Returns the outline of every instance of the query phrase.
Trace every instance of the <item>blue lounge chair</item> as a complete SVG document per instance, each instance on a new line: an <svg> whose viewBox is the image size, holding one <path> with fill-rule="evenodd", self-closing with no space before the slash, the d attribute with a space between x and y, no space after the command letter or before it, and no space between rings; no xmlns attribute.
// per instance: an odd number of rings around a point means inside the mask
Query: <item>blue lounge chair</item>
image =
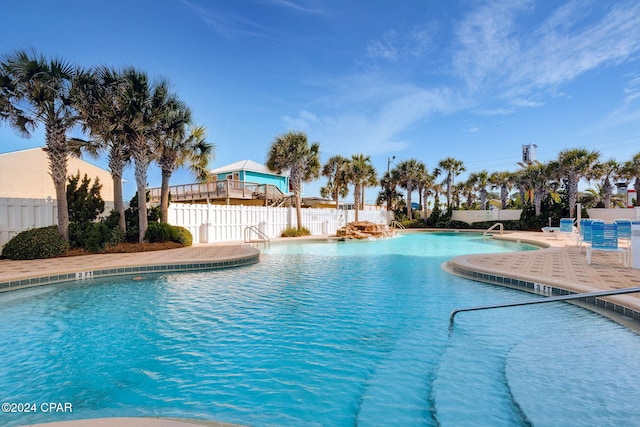
<svg viewBox="0 0 640 427"><path fill-rule="evenodd" d="M579 252L581 253L582 246L588 247L591 243L592 237L592 225L594 221L590 219L584 219L580 221L580 226L579 233L577 239L577 244L579 248Z"/></svg>
<svg viewBox="0 0 640 427"><path fill-rule="evenodd" d="M591 260L593 251L615 252L620 254L623 263L627 268L629 264L630 253L628 248L623 248L618 246L618 235L617 224L607 224L603 222L593 222L591 226L592 230L592 235L591 246L586 248L586 255L587 263L591 265Z"/></svg>
<svg viewBox="0 0 640 427"><path fill-rule="evenodd" d="M543 227L542 230L545 234L551 235L556 238L564 237L566 236L573 237L576 232L576 228L574 225L574 220L571 218L561 218L559 227Z"/></svg>

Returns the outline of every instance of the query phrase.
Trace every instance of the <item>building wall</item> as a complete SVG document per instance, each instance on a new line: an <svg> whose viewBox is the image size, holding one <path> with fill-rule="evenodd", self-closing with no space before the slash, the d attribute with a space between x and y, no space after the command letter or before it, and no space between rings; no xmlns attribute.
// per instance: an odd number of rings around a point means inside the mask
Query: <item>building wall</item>
<svg viewBox="0 0 640 427"><path fill-rule="evenodd" d="M53 181L49 173L49 162L45 152L40 148L35 148L8 153L0 154L0 198L13 198L44 199L56 197ZM97 176L102 184L101 196L106 201L113 201L113 183L109 171L78 158L70 157L68 161L68 175L75 175L80 171L81 179L86 173L93 182Z"/></svg>
<svg viewBox="0 0 640 427"><path fill-rule="evenodd" d="M271 175L261 173L252 171L245 171L245 176L244 180L248 182L255 182L261 184L270 184L275 186L281 191L285 194L289 194L288 181L288 177Z"/></svg>

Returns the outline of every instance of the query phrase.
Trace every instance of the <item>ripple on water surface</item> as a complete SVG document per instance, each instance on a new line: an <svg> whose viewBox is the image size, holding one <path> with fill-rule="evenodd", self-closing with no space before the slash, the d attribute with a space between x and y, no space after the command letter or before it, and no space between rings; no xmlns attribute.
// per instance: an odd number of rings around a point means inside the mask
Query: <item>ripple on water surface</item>
<svg viewBox="0 0 640 427"><path fill-rule="evenodd" d="M595 321L603 343L610 327L625 336L619 351L620 360L640 350L638 336L574 307L534 308L459 315L453 335L447 335L448 315L454 308L530 297L517 291L467 281L444 273L439 264L459 253L509 251L515 248L460 233L456 235L418 235L378 242L330 243L295 245L273 245L256 265L220 271L146 276L144 280L125 278L71 283L0 294L0 394L7 401L53 401L73 402L74 414L3 415L2 422L11 425L103 416L158 416L204 418L254 425L497 425L524 425L546 409L527 402L524 379L546 377L547 371L526 365L533 348L543 348L545 358L562 364L568 349L588 348L591 342L577 335L544 341L560 325L579 329ZM612 391L606 387L575 386L581 397L575 407L586 407ZM572 389L575 379L566 375L557 377L558 388ZM622 363L612 382L637 366ZM614 409L629 412L629 398L621 397Z"/></svg>

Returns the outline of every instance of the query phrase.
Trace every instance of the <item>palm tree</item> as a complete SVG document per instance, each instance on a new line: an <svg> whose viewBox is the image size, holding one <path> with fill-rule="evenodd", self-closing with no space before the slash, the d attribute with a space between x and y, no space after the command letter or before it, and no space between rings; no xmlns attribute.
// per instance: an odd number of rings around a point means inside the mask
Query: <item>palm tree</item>
<svg viewBox="0 0 640 427"><path fill-rule="evenodd" d="M414 190L418 189L418 185L423 176L426 171L425 164L415 159L410 159L399 163L398 163L392 171L393 180L402 188L407 190L407 211L408 219L412 220L412 206L411 197Z"/></svg>
<svg viewBox="0 0 640 427"><path fill-rule="evenodd" d="M114 209L119 215L119 223L118 227L124 234L126 230L125 211L122 189L122 182L125 168L130 161L130 154L123 135L121 123L124 107L121 90L123 79L122 73L115 69L104 66L92 70L79 73L74 83L73 96L74 104L81 118L83 130L88 133L91 139L83 148L91 154L94 155L103 150L108 150L108 164L113 182L114 194Z"/></svg>
<svg viewBox="0 0 640 427"><path fill-rule="evenodd" d="M585 149L568 149L560 152L556 164L558 168L557 172L560 177L566 179L569 202L569 216L573 219L575 212L575 207L577 202L578 190L578 184L580 179L588 177L592 171L593 166L597 163L599 156L598 151L589 151Z"/></svg>
<svg viewBox="0 0 640 427"><path fill-rule="evenodd" d="M525 190L530 190L532 196L536 217L541 215L542 202L551 192L554 196L558 201L557 193L552 193L550 188L551 174L553 165L548 165L537 163L528 164L519 176L520 182Z"/></svg>
<svg viewBox="0 0 640 427"><path fill-rule="evenodd" d="M123 137L134 161L134 172L137 188L139 242L143 242L148 223L147 214L146 186L148 166L154 158L155 140L159 138L160 122L161 117L175 100L169 91L169 83L164 80L154 84L149 79L146 73L130 67L123 70L122 101L124 105L121 126Z"/></svg>
<svg viewBox="0 0 640 427"><path fill-rule="evenodd" d="M57 206L58 230L64 239L68 241L69 214L66 194L67 164L68 157L73 151L65 134L74 126L78 119L70 99L72 83L78 69L62 59L49 59L39 54L33 49L28 50L18 50L4 57L0 67L0 81L2 81L2 95L0 105L2 111L0 118L7 122L22 135L28 137L38 124L43 124L45 128L45 150L49 160L49 172L52 177L56 194Z"/></svg>
<svg viewBox="0 0 640 427"><path fill-rule="evenodd" d="M323 167L321 175L327 177L328 181L326 186L321 188L320 191L322 197L330 197L336 202L336 209L339 209L339 198L348 196L348 185L346 176L349 160L341 155L336 155L331 157Z"/></svg>
<svg viewBox="0 0 640 427"><path fill-rule="evenodd" d="M320 164L319 155L319 143L314 143L309 146L306 134L299 132L290 132L276 137L269 150L267 164L268 168L280 174L287 172L289 173L290 185L293 191L295 199L297 220L297 225L298 229L302 229L301 197L302 183L310 181L319 177Z"/></svg>
<svg viewBox="0 0 640 427"><path fill-rule="evenodd" d="M623 176L630 180L632 177L634 180L634 188L636 192L636 199L635 206L640 206L640 153L636 153L632 158L632 159L624 163L622 170Z"/></svg>
<svg viewBox="0 0 640 427"><path fill-rule="evenodd" d="M427 219L426 218L428 213L428 196L433 195L434 177L425 169L421 175L418 184L418 189L420 196L421 204L423 212L423 218Z"/></svg>
<svg viewBox="0 0 640 427"><path fill-rule="evenodd" d="M611 207L613 188L612 180L616 180L619 176L621 165L614 159L610 159L606 161L593 166L592 176L595 178L602 179L601 185L604 207L609 208Z"/></svg>
<svg viewBox="0 0 640 427"><path fill-rule="evenodd" d="M379 193L376 201L377 205L386 204L386 210L389 211L396 210L398 205L399 200L402 198L402 194L398 192L396 187L397 185L393 180L390 173L386 172L385 171L385 175L381 178L379 182L381 189Z"/></svg>
<svg viewBox="0 0 640 427"><path fill-rule="evenodd" d="M354 198L355 222L359 222L359 215L358 213L361 207L361 201L364 188L369 185L377 185L376 170L371 163L370 157L362 154L354 154L349 162L346 177L347 175L348 182L354 185Z"/></svg>
<svg viewBox="0 0 640 427"><path fill-rule="evenodd" d="M502 209L507 209L508 200L509 196L509 192L513 186L514 178L513 173L506 171L496 172L492 173L489 177L489 182L492 186L492 188L500 188L500 192L501 206Z"/></svg>
<svg viewBox="0 0 640 427"><path fill-rule="evenodd" d="M603 184L597 184L595 188L588 188L585 192L580 194L579 197L580 202L587 208L600 208L598 207L606 208L611 207L611 205L607 206L606 201L608 196L609 202L613 204L614 207L621 208L626 208L626 199L624 194L606 194Z"/></svg>
<svg viewBox="0 0 640 427"><path fill-rule="evenodd" d="M451 157L447 158L439 162L439 167L447 173L446 178L446 191L447 207L450 208L451 206L451 195L452 187L454 183L454 178L466 170L463 165L463 162Z"/></svg>
<svg viewBox="0 0 640 427"><path fill-rule="evenodd" d="M480 205L480 209L486 209L487 197L488 192L486 187L489 185L489 174L487 170L482 170L482 171L474 173L470 175L469 180L473 184L475 188L478 192Z"/></svg>
<svg viewBox="0 0 640 427"><path fill-rule="evenodd" d="M191 110L181 101L173 99L169 104L167 109L161 117L160 126L162 130L156 140L155 155L162 172L160 207L160 222L167 223L168 219L169 191L169 184L172 173L180 167L187 166L195 176L198 182L205 182L211 177L207 167L213 153L213 146L206 141L206 132L204 127L197 126L187 129L191 123Z"/></svg>

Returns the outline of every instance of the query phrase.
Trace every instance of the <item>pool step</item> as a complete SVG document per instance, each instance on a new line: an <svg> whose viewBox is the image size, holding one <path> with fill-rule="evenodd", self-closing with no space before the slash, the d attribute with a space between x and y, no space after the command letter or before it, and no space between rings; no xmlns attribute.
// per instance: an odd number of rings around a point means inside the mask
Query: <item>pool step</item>
<svg viewBox="0 0 640 427"><path fill-rule="evenodd" d="M433 425L432 408L425 391L428 387L436 360L434 356L424 350L430 343L423 330L416 331L398 339L386 357L382 359L368 380L361 396L356 425L368 426L373 425L395 425L402 426L425 425Z"/></svg>
<svg viewBox="0 0 640 427"><path fill-rule="evenodd" d="M511 426L527 425L525 418L513 401L504 375L506 349L489 347L490 341L484 342L466 337L457 337L453 334L450 347L444 352L436 369L431 387L432 393L431 399L435 409L435 416L440 427L489 426L507 425Z"/></svg>
<svg viewBox="0 0 640 427"><path fill-rule="evenodd" d="M611 331L611 327L604 318L601 323L592 322L590 330L570 330L560 327L543 336L521 342L512 348L507 358L505 372L514 399L528 416L532 424L538 427L569 425L579 427L625 425L640 425L640 413L637 409L637 401L640 394L640 361L636 358L629 358L623 349L628 345L627 341L635 339L633 333L621 327L618 331ZM580 342L579 346L569 344L573 342Z"/></svg>

